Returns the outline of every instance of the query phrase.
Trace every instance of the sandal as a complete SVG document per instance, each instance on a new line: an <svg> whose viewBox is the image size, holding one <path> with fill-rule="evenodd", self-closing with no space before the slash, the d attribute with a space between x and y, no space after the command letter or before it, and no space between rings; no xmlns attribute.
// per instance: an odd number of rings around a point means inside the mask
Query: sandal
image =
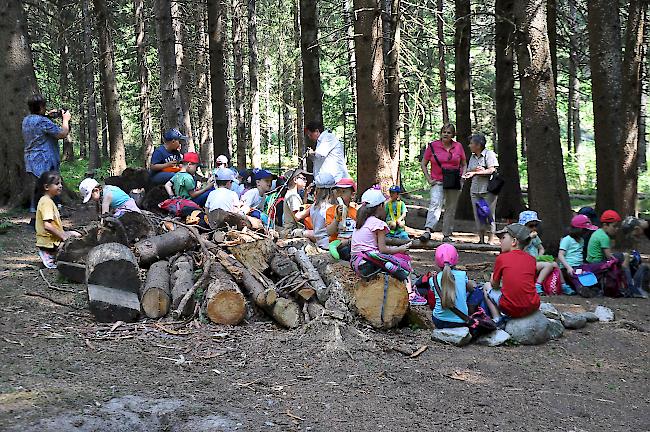
<svg viewBox="0 0 650 432"><path fill-rule="evenodd" d="M425 230L423 234L420 235L419 240L423 242L428 242L431 238L431 232L427 230Z"/></svg>

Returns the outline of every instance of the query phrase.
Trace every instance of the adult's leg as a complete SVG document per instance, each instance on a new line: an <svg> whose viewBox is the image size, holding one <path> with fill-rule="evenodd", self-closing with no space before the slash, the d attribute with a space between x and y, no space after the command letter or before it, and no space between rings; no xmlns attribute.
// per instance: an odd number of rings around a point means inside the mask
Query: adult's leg
<svg viewBox="0 0 650 432"><path fill-rule="evenodd" d="M442 210L444 196L442 184L437 184L432 186L431 185L430 196L430 201L425 225L425 229L431 232L433 231L435 226L439 221Z"/></svg>
<svg viewBox="0 0 650 432"><path fill-rule="evenodd" d="M154 185L163 185L169 181L174 175L175 173L171 172L167 172L159 171L151 175L150 180L151 184Z"/></svg>
<svg viewBox="0 0 650 432"><path fill-rule="evenodd" d="M448 237L452 235L455 220L455 216L458 199L460 194L460 190L446 189L444 192L444 206L445 210L443 218L443 236Z"/></svg>
<svg viewBox="0 0 650 432"><path fill-rule="evenodd" d="M37 201L37 197L39 193L36 188L38 178L34 174L30 172L27 177L28 182L27 186L31 192L30 199L30 213L36 213Z"/></svg>
<svg viewBox="0 0 650 432"><path fill-rule="evenodd" d="M490 224L490 239L491 241L491 236L496 230L496 208L498 199L498 195L493 194L488 192L486 195L486 201L488 202L490 209L492 221Z"/></svg>
<svg viewBox="0 0 650 432"><path fill-rule="evenodd" d="M471 201L474 219L475 221L475 228L477 233L479 237L479 243L485 243L486 226L479 220L476 204L480 199L485 197L485 194L471 193Z"/></svg>

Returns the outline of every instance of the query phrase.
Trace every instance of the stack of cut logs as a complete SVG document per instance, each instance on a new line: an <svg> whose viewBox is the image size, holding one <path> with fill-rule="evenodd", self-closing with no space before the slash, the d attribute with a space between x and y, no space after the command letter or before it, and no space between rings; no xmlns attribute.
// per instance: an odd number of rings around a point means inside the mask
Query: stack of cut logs
<svg viewBox="0 0 650 432"><path fill-rule="evenodd" d="M244 227L232 228L222 223L209 233L201 233L195 228L145 212L128 214L119 219L108 218L85 229L82 238L69 238L59 250L59 271L70 279L87 284L90 310L99 322L134 321L141 316L156 319L171 315L176 318L201 315L218 324L237 325L253 313L264 313L285 328L293 328L323 316L344 320L352 320L353 313L361 316L376 328L390 328L400 323L408 312L408 296L404 285L393 278L379 275L368 281L361 280L351 270L347 262L337 262L305 239L277 240Z"/></svg>

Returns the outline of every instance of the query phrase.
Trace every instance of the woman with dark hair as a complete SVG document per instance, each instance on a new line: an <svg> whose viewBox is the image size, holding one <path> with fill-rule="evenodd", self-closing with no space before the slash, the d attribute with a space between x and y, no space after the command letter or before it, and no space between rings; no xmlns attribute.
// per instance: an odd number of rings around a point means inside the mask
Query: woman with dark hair
<svg viewBox="0 0 650 432"><path fill-rule="evenodd" d="M499 165L496 153L490 150L486 149L486 137L482 134L476 134L471 136L469 146L472 153L468 163L468 171L464 174L463 178L472 182L470 190L473 211L477 232L479 236L479 244L485 243L485 235L488 234L488 242L491 241L493 233L496 231L495 216L495 212L498 196L488 191L489 177L495 173Z"/></svg>

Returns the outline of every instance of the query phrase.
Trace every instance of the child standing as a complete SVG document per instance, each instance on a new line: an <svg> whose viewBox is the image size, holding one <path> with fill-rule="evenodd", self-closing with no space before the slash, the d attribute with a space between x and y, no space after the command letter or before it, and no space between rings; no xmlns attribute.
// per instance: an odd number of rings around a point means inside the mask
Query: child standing
<svg viewBox="0 0 650 432"><path fill-rule="evenodd" d="M352 235L351 244L351 267L360 277L367 277L381 271L385 271L400 281L404 281L409 295L409 302L413 305L422 305L428 302L412 288L410 280L411 267L410 258L407 253L410 243L400 246L388 246L385 241L386 234L389 230L387 224L381 219L385 214L384 204L386 199L381 190L371 188L364 192L361 198L362 204L357 213L357 228Z"/></svg>
<svg viewBox="0 0 650 432"><path fill-rule="evenodd" d="M458 270L454 268L458 262L458 253L455 247L450 244L443 244L436 248L435 255L435 260L436 264L442 271L435 276L441 295L438 294L433 277L429 279L429 285L435 296L436 300L435 307L432 312L434 325L438 329L467 326L467 323L450 309L454 308L468 316L467 293L472 287L465 271Z"/></svg>
<svg viewBox="0 0 650 432"><path fill-rule="evenodd" d="M165 188L170 198L178 197L191 200L200 206L204 206L210 191L213 187L213 183L209 181L204 187L198 188L194 177L199 166L201 166L199 160L199 155L194 152L189 152L182 156L181 169L165 184Z"/></svg>
<svg viewBox="0 0 650 432"><path fill-rule="evenodd" d="M493 318L498 325L502 321L501 314L514 318L518 318L527 316L538 310L541 302L535 286L536 263L534 258L523 250L530 244L530 230L521 224L516 223L508 225L502 230L495 232L500 240L501 253L496 260L493 274L489 283L484 284L483 289L486 302Z"/></svg>
<svg viewBox="0 0 650 432"><path fill-rule="evenodd" d="M78 237L82 235L75 231L64 231L58 208L53 199L62 193L62 180L60 174L55 171L46 171L39 178L37 184L37 189L42 195L39 200L37 206L35 219L36 237L36 245L41 259L46 268L53 269L57 267L55 258L57 249L60 243L70 237Z"/></svg>
<svg viewBox="0 0 650 432"><path fill-rule="evenodd" d="M141 212L134 200L119 187L111 185L106 185L102 186L94 179L90 178L86 178L79 184L79 191L83 198L83 203L87 203L91 199L96 202L101 202L101 214L103 215L113 211L113 215L118 218L128 211Z"/></svg>
<svg viewBox="0 0 650 432"><path fill-rule="evenodd" d="M405 230L405 221L408 211L405 203L401 201L400 194L402 191L399 185L392 185L389 190L390 198L386 203L385 207L386 211L386 220L390 231L386 236L390 238L409 239L408 233Z"/></svg>

